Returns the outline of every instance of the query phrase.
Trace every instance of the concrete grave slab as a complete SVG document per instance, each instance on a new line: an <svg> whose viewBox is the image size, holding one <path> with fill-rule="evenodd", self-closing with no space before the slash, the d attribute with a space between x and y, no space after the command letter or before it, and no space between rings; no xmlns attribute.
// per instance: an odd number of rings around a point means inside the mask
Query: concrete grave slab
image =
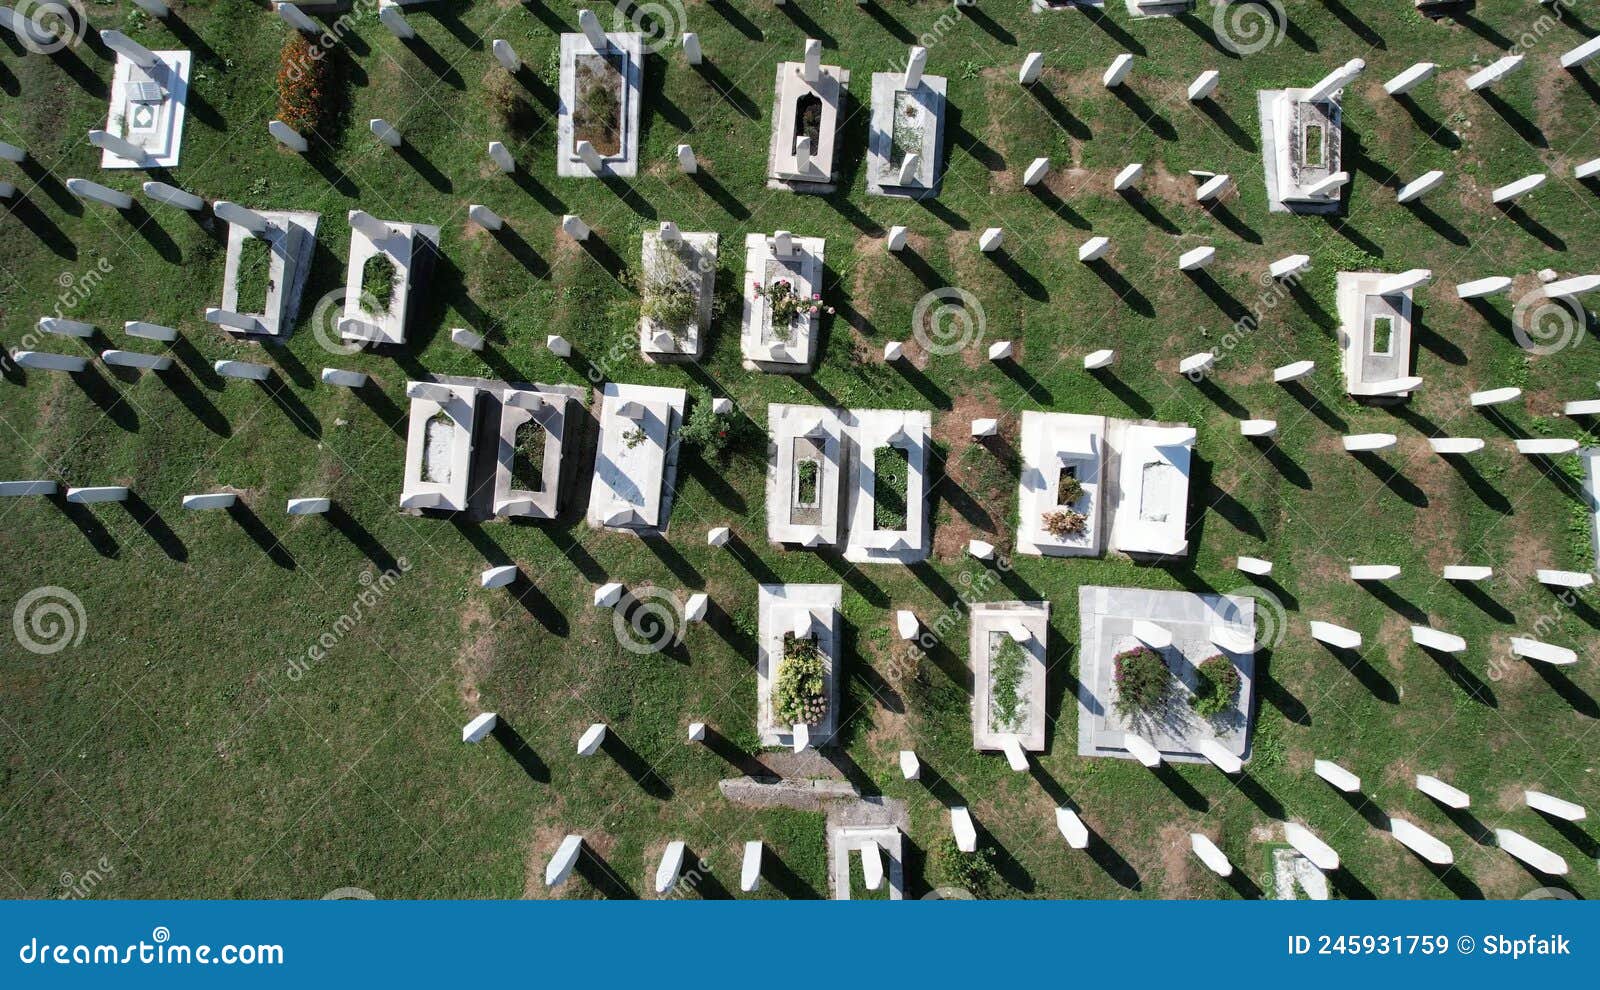
<svg viewBox="0 0 1600 990"><path fill-rule="evenodd" d="M838 730L841 689L841 586L834 584L763 584L758 591L757 727L762 747L792 747L794 742L793 725L781 723L775 716L773 694L783 659L785 641L800 631L803 638L814 638L823 661L826 682L827 708L825 716L817 723L808 727L810 746L819 747L831 744Z"/></svg>
<svg viewBox="0 0 1600 990"><path fill-rule="evenodd" d="M600 51L584 33L563 33L560 39L559 98L557 129L557 175L564 177L635 177L638 169L641 106L643 101L643 41L640 33L606 33L606 46ZM586 125L580 91L590 87L616 87L618 105L617 126L620 130L611 144L596 144L594 140L587 140L597 156L598 169L579 154L578 143L601 135Z"/></svg>
<svg viewBox="0 0 1600 990"><path fill-rule="evenodd" d="M971 605L969 619L969 655L975 677L971 716L974 748L981 751L1002 750L1006 740L1014 737L1025 751L1040 752L1045 749L1047 726L1047 648L1050 602L1009 601ZM996 701L997 658L1014 649L1019 650L1023 666L1016 688L1017 704L1008 721Z"/></svg>
<svg viewBox="0 0 1600 990"><path fill-rule="evenodd" d="M600 436L587 513L588 525L617 532L662 533L666 531L678 458L676 435L686 407L686 391L675 388L609 383L603 387L600 420Z"/></svg>

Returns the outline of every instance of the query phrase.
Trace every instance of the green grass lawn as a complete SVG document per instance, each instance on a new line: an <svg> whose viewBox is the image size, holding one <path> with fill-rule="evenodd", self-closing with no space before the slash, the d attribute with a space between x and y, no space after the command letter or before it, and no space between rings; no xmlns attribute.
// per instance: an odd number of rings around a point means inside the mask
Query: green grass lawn
<svg viewBox="0 0 1600 990"><path fill-rule="evenodd" d="M647 59L639 177L630 183L556 179L557 31L577 31L576 2L440 2L407 9L419 39L400 43L363 3L337 55L339 112L303 159L268 136L285 27L261 1L176 2L170 27L111 3L86 3L93 25L196 55L182 164L167 175L102 171L84 133L104 125L111 66L95 42L49 59L0 40L0 140L29 148L32 161L0 168L23 192L0 216L0 336L6 347L83 354L125 345L123 320L179 327L171 373L9 371L0 387L0 477L133 487L135 501L88 506L35 498L0 502L0 607L49 585L82 601L81 642L47 655L0 643L0 892L50 898L93 869L104 897L314 897L352 885L386 898L545 896L542 869L564 834L581 833L594 856L561 896L647 896L662 847L681 838L704 881L690 895L734 894L743 842L768 843L767 896L828 896L822 814L731 805L716 788L756 751L756 593L759 580L843 583L845 708L837 766L861 788L908 802L912 896L939 884L927 856L948 833L947 805L967 804L994 856L993 897L1250 896L1285 817L1307 823L1344 856L1340 896L1517 897L1546 884L1493 846L1486 830L1510 826L1567 857L1571 890L1600 896L1595 824L1557 827L1520 805L1527 786L1600 809L1595 772L1600 604L1588 590L1564 602L1534 581L1536 567L1590 568L1575 458L1541 462L1514 453L1513 436L1589 437L1560 404L1595 395L1600 348L1591 338L1546 356L1516 346L1512 308L1548 266L1565 275L1598 272L1596 188L1572 180L1573 165L1600 156L1595 76L1560 70L1558 57L1600 28L1591 14L1543 27L1525 0L1485 0L1460 21L1422 19L1405 0L1286 1L1289 29L1243 58L1214 37L1209 3L1183 18L1131 21L1116 0L1103 13L1031 12L1028 0L982 0L959 17L937 0L683 2L708 64L691 69L673 44ZM684 452L668 540L651 542L564 525L473 524L399 514L407 378L426 372L545 382L668 384L729 396L763 428L768 402L935 409L934 561L908 570L766 545L762 444L733 442L723 458ZM1241 781L1192 765L1156 777L1133 762L1076 757L1077 589L1085 584L1228 591L1256 586L1232 568L1240 553L1275 561L1266 589L1287 606L1280 642L1261 657L1253 759ZM1197 427L1189 558L1180 565L1028 558L993 579L962 555L969 538L1014 546L1018 415L1027 408L1178 421ZM287 346L238 342L201 318L221 298L224 250L216 228L157 204L125 214L77 202L62 184L77 175L132 192L148 177L253 208L319 211L318 250ZM1051 600L1048 750L1027 775L972 749L964 620L928 655L907 657L891 630L893 609L912 608L929 624L977 585L985 597ZM414 298L408 349L399 356L329 354L316 303L345 283L351 209L442 228L442 258ZM1255 91L1308 85L1358 55L1370 66L1343 102L1349 215L1324 219L1267 212ZM802 378L743 371L737 341L743 235L778 229L827 238L820 367ZM1401 407L1360 406L1343 395L1336 342L1335 271L1433 269L1419 296L1415 368L1427 384ZM898 70L919 37L950 87L942 195L920 204L864 194L871 73ZM718 312L699 366L648 365L637 355L639 237L662 220L721 235ZM839 142L840 192L825 199L766 190L763 183L776 63L800 57L807 36L852 74ZM712 596L711 619L659 654L626 650L591 590L607 580ZM886 367L881 345L911 339L919 298L945 286L968 291L983 310L982 337L965 350ZM1435 873L1376 828L1385 813L1410 818L1454 847L1457 867ZM1509 658L1514 633L1579 649L1584 661L1559 673ZM1190 831L1205 831L1252 878L1235 886L1212 877L1187 851ZM1528 62L1485 99L1461 81L1521 42ZM1350 803L1312 775L1313 758L1334 758L1362 777L1370 803ZM1411 787L1417 772L1437 774L1473 795L1471 813L1447 813ZM1358 664L1311 641L1307 620L1333 620L1365 635ZM1436 660L1409 642L1413 622L1465 636L1460 660ZM1489 205L1490 189L1542 170L1551 180L1510 215ZM1053 825L1056 805L1076 806L1096 835L1089 851L1069 850ZM1190 169L1230 173L1237 186L1210 212L1195 204ZM509 744L461 745L459 727L483 710L500 712ZM1455 298L1456 282L1515 275L1515 291L1475 308ZM1309 253L1314 267L1293 294L1263 284L1268 263ZM1393 431L1401 446L1371 461L1344 454L1340 435ZM1393 189L1435 167L1449 177L1417 210L1395 205ZM1431 455L1426 436L1485 436L1490 449L1463 462ZM1421 58L1441 70L1402 104L1381 83ZM56 313L100 327L95 341L38 336L36 320ZM1526 397L1489 415L1468 408L1467 392L1514 384ZM377 388L362 395L316 382L325 365L370 372ZM269 383L222 379L211 364L226 357L274 365ZM1447 563L1492 564L1496 578L1474 590L1438 580ZM186 514L182 495L227 489L248 509ZM1398 563L1403 577L1371 589L1348 581L1349 563ZM621 742L608 756L578 758L576 738L598 720ZM1271 368L1310 357L1319 367L1301 392L1272 385ZM478 588L481 569L513 561L527 577L512 593ZM1200 387L1175 373L1181 356L1217 350L1216 375ZM330 495L340 510L329 517L287 517L286 498ZM1204 279L1178 273L1177 255L1205 243L1219 255ZM1081 371L1081 355L1108 346L1120 353L1109 383ZM1128 87L1108 92L1099 77L1118 52L1137 56ZM1214 102L1189 104L1184 87L1210 67L1222 72ZM488 51L496 37L515 47L526 69L509 82ZM1142 201L1110 192L1114 175L1143 161ZM1112 239L1105 266L1080 266L1076 248L1092 234ZM506 217L509 238L467 225L472 202ZM1245 416L1280 421L1274 446L1238 436ZM1019 87L1016 68L1035 49L1048 65L1036 88ZM972 444L970 419L1000 417L1002 444ZM570 212L595 229L587 249L555 233ZM1021 172L1040 155L1054 163L1043 187L1022 188ZM499 175L484 149L505 141L521 171ZM378 116L406 137L398 153L366 130ZM689 142L700 159L699 177L679 173L674 148ZM923 780L901 780L896 751L921 755ZM979 233L1003 226L1005 253L979 254ZM1013 340L1015 365L989 365L984 347ZM453 326L486 336L481 354L451 344ZM704 532L731 524L740 541L713 552ZM909 253L884 251L889 226L911 229ZM686 743L689 721L714 726L716 746ZM570 362L544 349L553 332L574 343Z"/></svg>

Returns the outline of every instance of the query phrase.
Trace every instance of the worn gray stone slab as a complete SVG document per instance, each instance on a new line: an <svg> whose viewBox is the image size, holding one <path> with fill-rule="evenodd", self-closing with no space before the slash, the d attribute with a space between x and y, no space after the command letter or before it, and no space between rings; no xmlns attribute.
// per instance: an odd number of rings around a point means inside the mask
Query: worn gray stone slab
<svg viewBox="0 0 1600 990"><path fill-rule="evenodd" d="M256 318L261 329L254 333L224 326L229 332L242 337L286 338L293 326L315 248L315 237L320 215L314 212L294 211L260 211L269 223L268 230L258 239L267 242L270 252L269 283L265 298L264 310L260 312L243 312L239 310L238 287L240 262L246 241L259 238L238 224L229 224L221 309Z"/></svg>
<svg viewBox="0 0 1600 990"><path fill-rule="evenodd" d="M1047 702L1047 654L1050 602L1006 601L973 605L970 610L969 659L974 675L971 717L974 749L986 751L1002 750L1005 738L1015 736L1024 750L1036 752L1045 750L1048 723ZM1028 641L1019 643L1028 658L1026 675L1018 690L1020 700L1016 724L1002 727L995 722L991 661L995 650L1018 624L1029 633Z"/></svg>
<svg viewBox="0 0 1600 990"><path fill-rule="evenodd" d="M584 33L562 33L560 43L557 172L561 177L613 177L630 178L637 175L638 166L643 77L643 54L642 35L638 33L607 33L607 53L622 60L621 117L623 131L617 151L611 155L602 154L602 166L598 172L592 170L577 154L572 110L576 105L576 76L577 60L580 56L599 54Z"/></svg>
<svg viewBox="0 0 1600 990"><path fill-rule="evenodd" d="M1284 197L1286 190L1280 188L1277 163L1279 154L1275 110L1275 104L1288 90L1263 90L1257 92L1263 163L1270 212L1323 215L1339 213L1342 208L1342 197L1337 197L1326 202L1286 201ZM1332 116L1336 135L1341 126L1338 100L1333 100L1335 112Z"/></svg>

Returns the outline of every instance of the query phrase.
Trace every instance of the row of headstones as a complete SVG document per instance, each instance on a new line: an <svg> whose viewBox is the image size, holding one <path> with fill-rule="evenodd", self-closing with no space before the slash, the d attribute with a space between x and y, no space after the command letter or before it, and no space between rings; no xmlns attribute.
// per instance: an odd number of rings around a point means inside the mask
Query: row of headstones
<svg viewBox="0 0 1600 990"><path fill-rule="evenodd" d="M576 864L582 845L581 835L567 835L546 867L545 880L547 887L558 887L567 880ZM654 889L657 894L667 894L681 877L686 847L683 841L672 841L666 846L654 877ZM757 840L744 843L740 890L749 893L759 889L763 844ZM864 876L868 889L879 889L884 876L882 850L874 840L862 846ZM498 725L498 713L486 712L476 716L462 728L462 742L476 745L492 734ZM601 749L608 731L605 723L595 723L588 727L577 742L578 756L591 757ZM697 722L688 726L688 738L691 743L703 743L706 737L706 724Z"/></svg>
<svg viewBox="0 0 1600 990"><path fill-rule="evenodd" d="M131 489L127 486L85 486L67 488L64 494L65 502L76 504L89 504L123 502L131 497ZM51 480L0 481L0 497L53 497L60 493L60 484ZM183 509L196 511L230 509L238 502L238 494L230 492L209 492L182 496L180 505ZM316 515L328 513L332 507L331 499L323 497L303 497L288 499L285 512L289 515Z"/></svg>

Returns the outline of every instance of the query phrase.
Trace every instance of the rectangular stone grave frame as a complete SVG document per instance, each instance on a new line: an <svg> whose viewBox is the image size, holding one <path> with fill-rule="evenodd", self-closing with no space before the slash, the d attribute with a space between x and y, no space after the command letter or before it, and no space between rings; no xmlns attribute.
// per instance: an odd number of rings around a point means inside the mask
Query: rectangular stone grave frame
<svg viewBox="0 0 1600 990"><path fill-rule="evenodd" d="M844 556L856 563L916 563L927 559L931 548L926 508L931 413L924 411L885 410L850 410L845 421L849 434L848 533ZM906 525L902 531L879 531L874 526L876 502L874 462L876 450L901 433L909 438Z"/></svg>
<svg viewBox="0 0 1600 990"><path fill-rule="evenodd" d="M471 458L473 448L478 390L474 387L441 383L436 384L451 391L453 397L444 403L424 398L411 398L403 483L401 497L403 502L418 494L437 494L443 498L437 509L451 511L466 511L468 506ZM454 425L449 458L449 481L443 483L424 480L424 470L429 422L439 413L445 413Z"/></svg>
<svg viewBox="0 0 1600 990"><path fill-rule="evenodd" d="M1342 170L1342 111L1339 99L1335 97L1313 103L1305 100L1308 89L1258 90L1258 101L1264 170L1270 211L1312 214L1336 214L1342 210L1342 197L1338 190L1332 198L1308 195L1308 188ZM1320 124L1323 129L1325 152L1322 166L1306 167L1290 149L1300 147L1307 124Z"/></svg>
<svg viewBox="0 0 1600 990"><path fill-rule="evenodd" d="M925 74L916 88L907 92L904 88L904 72L874 73L871 78L872 99L867 168L867 186L869 194L900 198L923 199L937 196L943 173L943 148L947 81L945 77ZM898 116L896 109L902 93L919 109L923 123L916 185L902 186L899 182L899 164L892 163L893 129Z"/></svg>
<svg viewBox="0 0 1600 990"><path fill-rule="evenodd" d="M993 752L1003 749L1004 739L1015 736L1025 751L1041 752L1046 748L1047 723L1047 654L1050 602L1005 601L972 605L970 613L969 656L974 675L971 720L974 749ZM1025 648L1029 656L1028 672L1024 684L1024 703L1021 723L1017 731L999 732L993 730L990 715L992 705L990 666L994 636L1009 636L1008 627L1019 622L1032 634Z"/></svg>
<svg viewBox="0 0 1600 990"><path fill-rule="evenodd" d="M1112 443L1117 453L1117 481L1111 517L1111 549L1139 558L1187 556L1189 549L1189 476L1194 457L1195 429L1187 425L1168 426L1112 420L1108 423ZM1157 519L1157 509L1166 517Z"/></svg>
<svg viewBox="0 0 1600 990"><path fill-rule="evenodd" d="M1040 556L1099 556L1104 553L1107 501L1103 479L1108 466L1107 423L1106 417L1074 414L1025 411L1022 417L1020 448L1023 465L1019 484L1017 544L1018 553ZM1065 508L1057 503L1059 476L1068 467L1074 468L1084 492L1075 507L1087 516L1083 534L1064 537L1053 536L1043 527L1042 515Z"/></svg>
<svg viewBox="0 0 1600 990"><path fill-rule="evenodd" d="M828 712L822 722L810 728L809 743L814 749L830 744L837 732L841 690L840 670L841 650L840 608L842 603L842 587L836 584L762 584L758 590L758 606L757 725L761 745L765 747L793 747L793 726L777 724L774 719L772 695L784 638L793 631L794 621L799 614L809 611L820 630L817 635L819 649L824 659L828 696Z"/></svg>
<svg viewBox="0 0 1600 990"><path fill-rule="evenodd" d="M818 78L813 84L803 78L804 62L781 62L777 67L766 185L768 189L779 189L808 194L829 194L836 190L835 147L840 113L847 91L850 72L838 66L821 65ZM802 171L796 158L793 142L785 144L784 135L794 135L798 101L809 93L821 100L822 107L817 147L812 149L808 170Z"/></svg>
<svg viewBox="0 0 1600 990"><path fill-rule="evenodd" d="M848 463L848 439L843 418L839 411L817 406L770 404L768 410L770 444L768 450L767 494L767 533L769 541L778 544L792 544L810 547L838 545L844 501L843 489ZM797 521L793 493L797 492L796 445L807 445L822 456L818 476L818 503L815 522Z"/></svg>
<svg viewBox="0 0 1600 990"><path fill-rule="evenodd" d="M875 841L879 845L884 863L884 878L889 900L901 900L905 899L904 833L895 826L858 826L836 825L828 829L828 853L831 894L833 900L851 900L852 857L859 857L858 851L870 841Z"/></svg>
<svg viewBox="0 0 1600 990"><path fill-rule="evenodd" d="M641 316L639 326L641 356L648 362L693 361L702 357L712 321L715 302L715 281L719 242L719 234L706 232L681 232L677 247L689 256L678 258L697 278L699 305L697 323L680 339L675 338L665 347L658 345L655 338L658 327L654 321ZM661 238L658 230L648 230L642 235L641 262L645 277L649 278L660 264L664 252L674 250L672 245Z"/></svg>
<svg viewBox="0 0 1600 990"><path fill-rule="evenodd" d="M299 211L257 211L268 223L268 230L259 238L239 225L229 224L221 309L238 313L238 276L243 250L247 239L265 240L270 251L269 286L265 301L265 312L241 314L256 317L261 328L253 333L226 326L221 328L242 338L260 337L286 339L292 330L315 249L315 237L320 218L318 213Z"/></svg>
<svg viewBox="0 0 1600 990"><path fill-rule="evenodd" d="M607 33L608 49L606 53L599 52L583 32L560 34L560 47L557 170L560 177L607 177L630 178L637 175L638 165L643 75L643 46L641 33ZM602 166L597 173L577 156L572 110L576 104L576 61L581 55L618 54L624 59L621 118L623 130L617 153L602 157Z"/></svg>
<svg viewBox="0 0 1600 990"><path fill-rule="evenodd" d="M570 444L578 437L577 419L584 415L588 391L585 387L567 385L539 386L530 389L506 388L500 392L500 424L493 501L494 507L511 500L527 500L533 504L527 509L503 512L496 509L496 516L554 520L560 512ZM516 434L519 428L537 417L547 431L541 470L541 490L537 492L513 487L512 471L515 455ZM536 395L546 401L538 412L505 402L512 395Z"/></svg>
<svg viewBox="0 0 1600 990"><path fill-rule="evenodd" d="M774 257L769 235L754 233L745 237L745 268L741 322L741 346L744 368L774 373L802 374L810 371L816 349L820 317L810 316L801 321L794 335L795 344L785 348L786 355L776 351L770 332L770 306L767 300L756 295L754 286L758 281L765 287L781 276L791 279L797 292L810 296L820 291L824 269L824 239L815 237L792 237L794 256L787 259ZM768 275L769 262L775 269Z"/></svg>
<svg viewBox="0 0 1600 990"><path fill-rule="evenodd" d="M1243 638L1256 641L1255 597L1245 595L1212 595L1178 591L1082 586L1078 595L1080 622L1078 755L1134 759L1121 742L1130 728L1153 744L1169 762L1208 763L1195 747L1201 739L1213 738L1225 749L1248 762L1255 675L1255 652L1229 653L1209 640L1212 625L1230 626ZM1165 717L1131 724L1117 715L1113 705L1114 655L1140 644L1130 629L1136 620L1153 621L1172 635L1173 645L1161 651L1179 682ZM1196 681L1195 666L1217 653L1231 658L1240 672L1241 685L1234 709L1215 721L1196 716L1187 702Z"/></svg>
<svg viewBox="0 0 1600 990"><path fill-rule="evenodd" d="M147 70L120 53L116 59L109 98L106 131L144 148L148 153L145 161L131 161L107 149L102 149L101 169L175 168L179 165L192 56L190 51L153 51L158 63ZM154 82L163 88L166 97L161 104L143 104L157 107L150 128L129 129L131 100L135 83Z"/></svg>
<svg viewBox="0 0 1600 990"><path fill-rule="evenodd" d="M675 388L609 383L603 387L599 425L600 433L586 519L590 527L644 535L665 534L670 511L679 447L676 437L686 406L686 391ZM643 408L643 417L637 424L647 438L633 448L628 448L624 435L635 428L637 422L622 415L623 406L637 403ZM610 522L620 505L632 511L632 519L623 523Z"/></svg>
<svg viewBox="0 0 1600 990"><path fill-rule="evenodd" d="M413 291L421 281L439 246L440 232L438 226L384 221L391 229L391 233L380 246L362 231L352 226L343 315L344 319L359 322L359 331L341 326L341 337L347 343L401 346L405 341ZM389 308L384 314L367 314L360 304L364 266L368 259L377 254L387 255L396 268L396 284Z"/></svg>
<svg viewBox="0 0 1600 990"><path fill-rule="evenodd" d="M1337 334L1347 393L1353 396L1397 396L1381 387L1384 383L1411 376L1411 357L1413 302L1413 291L1383 295L1377 293L1378 284L1390 276L1384 273L1356 272L1338 272L1336 303L1340 323ZM1377 354L1373 349L1375 319L1384 316L1392 318L1389 355Z"/></svg>

